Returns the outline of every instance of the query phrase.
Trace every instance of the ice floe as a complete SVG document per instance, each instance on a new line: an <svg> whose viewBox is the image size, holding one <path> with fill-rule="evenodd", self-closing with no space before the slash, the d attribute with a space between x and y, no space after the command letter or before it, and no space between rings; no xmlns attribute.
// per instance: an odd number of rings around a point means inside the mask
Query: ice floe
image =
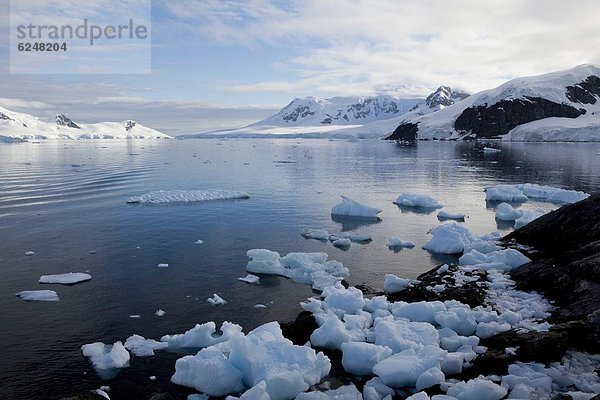
<svg viewBox="0 0 600 400"><path fill-rule="evenodd" d="M443 210L438 212L437 216L438 220L442 221L447 220L451 220L464 221L466 217L466 214L462 213L458 213L448 212Z"/></svg>
<svg viewBox="0 0 600 400"><path fill-rule="evenodd" d="M224 305L229 303L217 294L215 292L212 297L207 298L207 300L211 305L216 306Z"/></svg>
<svg viewBox="0 0 600 400"><path fill-rule="evenodd" d="M229 190L206 190L200 191L178 190L158 190L139 196L135 196L128 199L127 203L142 203L156 204L182 202L198 202L218 200L243 199L247 199L251 197L245 192Z"/></svg>
<svg viewBox="0 0 600 400"><path fill-rule="evenodd" d="M182 334L177 334L165 335L159 340L168 344L168 348L186 348L197 349L211 346L223 342L227 341L234 337L242 335L242 327L236 324L224 321L220 329L223 334L216 336L216 324L211 321L203 324L198 324L193 328Z"/></svg>
<svg viewBox="0 0 600 400"><path fill-rule="evenodd" d="M251 259L246 266L246 270L251 273L272 274L284 276L300 283L309 284L316 290L322 290L326 287L334 284L349 276L349 270L344 267L342 263L334 260L327 261L328 255L325 253L290 253L282 258L279 253L264 249L254 249L247 252L247 256Z"/></svg>
<svg viewBox="0 0 600 400"><path fill-rule="evenodd" d="M161 309L158 309L155 313L156 316L161 317L165 315L167 313Z"/></svg>
<svg viewBox="0 0 600 400"><path fill-rule="evenodd" d="M543 201L560 204L566 204L578 202L587 198L589 194L579 191L567 190L549 186L542 186L537 184L525 183L526 184L504 185L498 185L485 188L487 201L495 201L519 203L527 202L530 198Z"/></svg>
<svg viewBox="0 0 600 400"><path fill-rule="evenodd" d="M399 195L397 199L394 202L394 204L407 207L426 208L432 209L441 208L443 207L438 201L433 198L429 196L416 194L404 193Z"/></svg>
<svg viewBox="0 0 600 400"><path fill-rule="evenodd" d="M27 251L23 254L26 256L31 256L35 255L35 252L31 251Z"/></svg>
<svg viewBox="0 0 600 400"><path fill-rule="evenodd" d="M528 224L534 220L546 214L546 212L542 209L539 208L534 210L521 210L521 216L515 220L514 229L518 229Z"/></svg>
<svg viewBox="0 0 600 400"><path fill-rule="evenodd" d="M260 279L258 276L250 274L249 274L245 277L241 277L237 279L240 281L245 282L251 284L258 284L260 280Z"/></svg>
<svg viewBox="0 0 600 400"><path fill-rule="evenodd" d="M501 151L501 149L490 147L484 147L483 150L483 152L489 154L496 153L500 153Z"/></svg>
<svg viewBox="0 0 600 400"><path fill-rule="evenodd" d="M32 291L22 291L15 294L18 297L25 301L59 301L59 298L56 292L51 290L34 290Z"/></svg>
<svg viewBox="0 0 600 400"><path fill-rule="evenodd" d="M127 350L131 351L134 355L142 357L153 356L155 350L163 349L168 347L168 343L164 342L160 342L152 339L145 339L144 337L137 335L131 335L125 342L124 346Z"/></svg>
<svg viewBox="0 0 600 400"><path fill-rule="evenodd" d="M278 322L271 322L255 329L246 335L237 336L222 344L203 349L195 355L181 358L176 362L175 373L171 379L174 383L190 387L211 396L221 396L237 393L246 388L251 388L264 382L264 390L271 400L292 399L317 383L330 372L331 364L329 360L323 353L317 353L310 347L295 345L283 336Z"/></svg>
<svg viewBox="0 0 600 400"><path fill-rule="evenodd" d="M508 203L500 203L496 209L495 218L502 221L514 221L522 216L522 211L514 208Z"/></svg>
<svg viewBox="0 0 600 400"><path fill-rule="evenodd" d="M57 284L70 285L86 281L91 280L91 275L84 273L70 273L50 275L44 275L39 278L39 283L46 284Z"/></svg>
<svg viewBox="0 0 600 400"><path fill-rule="evenodd" d="M408 248L413 248L415 247L415 243L411 241L405 241L396 236L389 238L387 244L388 247L393 249Z"/></svg>
<svg viewBox="0 0 600 400"><path fill-rule="evenodd" d="M362 218L379 219L378 214L382 212L382 210L377 208L370 207L357 202L345 196L341 196L342 200L341 202L332 208L331 214L336 216L353 217Z"/></svg>
<svg viewBox="0 0 600 400"><path fill-rule="evenodd" d="M463 252L468 245L479 240L479 238L465 227L454 222L450 222L436 227L427 232L432 235L432 239L423 246L423 249L436 253L451 254L458 254Z"/></svg>
<svg viewBox="0 0 600 400"><path fill-rule="evenodd" d="M81 348L82 354L89 359L97 370L105 370L125 367L129 366L130 354L121 342L117 341L112 345L107 345L101 342L97 342L84 345Z"/></svg>
<svg viewBox="0 0 600 400"><path fill-rule="evenodd" d="M306 228L301 231L302 236L308 239L314 239L324 241L329 241L333 243L340 240L345 239L349 240L351 242L364 244L372 241L372 237L369 235L352 232L347 232L331 233L323 229ZM349 243L346 240L345 243Z"/></svg>

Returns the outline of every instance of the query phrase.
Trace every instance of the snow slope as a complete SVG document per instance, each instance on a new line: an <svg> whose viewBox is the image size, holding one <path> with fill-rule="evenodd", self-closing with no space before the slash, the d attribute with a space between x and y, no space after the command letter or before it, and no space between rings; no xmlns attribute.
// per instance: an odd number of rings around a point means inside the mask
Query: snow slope
<svg viewBox="0 0 600 400"><path fill-rule="evenodd" d="M8 142L23 139L27 140L56 139L166 139L171 137L160 132L142 125L130 120L122 122L104 122L92 124L77 124L64 115L56 115L56 123L45 122L29 114L14 112L0 107L0 142Z"/></svg>
<svg viewBox="0 0 600 400"><path fill-rule="evenodd" d="M534 141L600 141L600 87L600 68L590 65L582 65L567 70L536 76L513 79L494 89L487 90L474 94L462 101L431 114L406 116L403 122L389 138L405 140L416 139L425 140L436 139L449 140L470 137L493 137L492 133L497 130L503 140ZM555 117L561 113L568 114L568 117ZM462 129L465 125L474 129ZM480 126L482 131L475 132Z"/></svg>

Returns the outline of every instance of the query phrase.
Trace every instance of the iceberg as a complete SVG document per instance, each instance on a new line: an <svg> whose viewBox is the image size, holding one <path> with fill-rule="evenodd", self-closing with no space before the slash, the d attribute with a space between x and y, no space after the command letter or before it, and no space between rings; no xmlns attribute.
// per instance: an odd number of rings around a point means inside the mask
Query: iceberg
<svg viewBox="0 0 600 400"><path fill-rule="evenodd" d="M154 204L174 203L183 202L199 202L219 200L242 199L247 199L251 197L245 192L229 190L209 190L199 191L177 190L158 190L139 196L135 196L128 199L126 203L135 204L139 203L143 204L147 203Z"/></svg>
<svg viewBox="0 0 600 400"><path fill-rule="evenodd" d="M125 342L124 346L127 350L131 351L134 355L142 357L153 356L155 350L164 349L168 347L168 343L164 342L160 342L152 339L145 339L144 337L137 335L131 335Z"/></svg>
<svg viewBox="0 0 600 400"><path fill-rule="evenodd" d="M84 273L67 273L63 274L49 275L44 275L39 278L39 283L44 284L57 284L70 285L86 281L91 280L91 275Z"/></svg>
<svg viewBox="0 0 600 400"><path fill-rule="evenodd" d="M237 279L240 281L245 282L251 284L258 284L260 279L258 276L250 274L249 274L245 277L241 277Z"/></svg>
<svg viewBox="0 0 600 400"><path fill-rule="evenodd" d="M326 287L334 284L349 276L349 270L340 262L333 260L327 261L328 255L325 253L290 253L282 258L277 252L264 249L254 249L247 252L247 256L251 259L246 266L246 270L251 273L256 273L280 275L291 279L297 282L305 284L310 284L316 290L322 290Z"/></svg>
<svg viewBox="0 0 600 400"><path fill-rule="evenodd" d="M21 291L15 295L25 301L59 301L59 298L56 292L51 290L36 290L32 291Z"/></svg>
<svg viewBox="0 0 600 400"><path fill-rule="evenodd" d="M338 204L332 208L331 215L341 216L362 218L379 219L378 214L382 212L382 210L361 204L345 196L341 196L342 202Z"/></svg>
<svg viewBox="0 0 600 400"><path fill-rule="evenodd" d="M507 203L502 203L497 206L495 216L496 220L507 221L514 221L522 216L522 211L517 210Z"/></svg>
<svg viewBox="0 0 600 400"><path fill-rule="evenodd" d="M434 209L443 207L438 201L433 198L429 196L416 194L404 193L399 195L394 204L407 207L425 208Z"/></svg>
<svg viewBox="0 0 600 400"><path fill-rule="evenodd" d="M448 212L442 210L442 211L438 212L437 216L438 220L442 221L447 220L451 220L464 221L466 217L467 216L463 213L456 213Z"/></svg>
<svg viewBox="0 0 600 400"><path fill-rule="evenodd" d="M112 345L109 345L99 342L83 345L81 348L82 354L89 359L97 370L105 370L119 368L123 368L129 366L130 354L119 340Z"/></svg>
<svg viewBox="0 0 600 400"><path fill-rule="evenodd" d="M590 195L581 191L567 190L549 186L544 186L536 184L526 183L524 184L506 185L498 185L485 188L487 201L494 201L518 203L526 202L530 199L534 199L547 202L559 204L571 204L586 199Z"/></svg>

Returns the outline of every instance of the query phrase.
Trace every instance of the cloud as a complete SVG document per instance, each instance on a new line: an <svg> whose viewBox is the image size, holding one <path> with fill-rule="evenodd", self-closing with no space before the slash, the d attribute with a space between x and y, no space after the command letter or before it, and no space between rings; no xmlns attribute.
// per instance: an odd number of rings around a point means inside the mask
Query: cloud
<svg viewBox="0 0 600 400"><path fill-rule="evenodd" d="M165 0L158 3L168 14L177 19L183 29L222 46L243 44L251 48L287 47L300 54L281 60L281 66L295 78L285 82L259 81L225 87L226 91L276 90L285 92L299 88L312 87L313 92L348 94L373 93L385 85L428 88L407 94L422 94L442 83L457 85L473 91L482 90L502 83L510 78L568 68L586 62L599 62L597 32L600 9L596 0L579 0L572 2L545 0L542 6L538 0L511 0L484 2L477 0L455 0L451 1L422 0L418 2L387 0L357 0L350 2L342 0L295 0L284 2L260 0L222 2L214 0L192 3L181 0Z"/></svg>
<svg viewBox="0 0 600 400"><path fill-rule="evenodd" d="M0 106L7 108L12 110L17 108L22 109L34 110L55 109L57 106L48 103L35 101L29 101L24 99L14 98L0 98Z"/></svg>

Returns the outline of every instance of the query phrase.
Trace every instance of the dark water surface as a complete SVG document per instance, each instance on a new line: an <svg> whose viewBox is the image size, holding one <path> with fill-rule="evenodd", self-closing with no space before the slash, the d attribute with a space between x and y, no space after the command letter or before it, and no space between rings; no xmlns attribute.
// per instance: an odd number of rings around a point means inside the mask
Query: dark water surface
<svg viewBox="0 0 600 400"><path fill-rule="evenodd" d="M107 343L125 339L133 333L156 339L166 333L181 333L198 323L227 320L240 324L247 331L269 320L289 321L300 311L299 302L312 295L310 288L279 277L262 277L259 287L236 281L245 274L246 250L263 247L284 254L295 251L324 251L351 269L350 284L366 283L381 289L385 272L411 278L451 258L436 256L419 249L427 240L428 229L439 224L435 213L425 214L401 210L391 202L402 192L429 194L445 205L445 210L468 213L466 226L480 235L497 229L493 208L486 208L484 187L492 184L532 182L591 192L600 188L600 147L595 144L507 144L499 154L485 155L471 143L420 143L417 147L405 148L376 141L349 142L276 140L172 141L68 141L0 145L0 338L3 352L0 362L0 399L53 399L109 384L113 399L139 398L130 391L142 385L150 391L172 387L169 381L177 354L162 352L151 358L132 357L131 365L111 381L102 382L79 349L83 344L99 341ZM126 198L159 189L234 189L248 192L252 198L245 200L147 206L125 204ZM342 194L383 209L381 224L331 220L330 211ZM366 245L353 244L346 252L329 244L300 237L300 231L307 226L331 231L352 230L373 235L373 242ZM93 280L74 286L38 285L39 275L69 272L90 272ZM17 291L40 289L57 290L61 302L29 304L13 296ZM385 246L390 235L416 242L417 248L394 253ZM205 300L217 292L230 303L215 309ZM522 207L553 209L555 205L531 202ZM162 318L153 315L159 307L168 313ZM169 263L170 268L157 268L157 263ZM30 249L37 254L28 257L23 254ZM267 308L253 308L256 303L266 304ZM139 320L128 317L139 313ZM147 377L157 375L155 383Z"/></svg>

